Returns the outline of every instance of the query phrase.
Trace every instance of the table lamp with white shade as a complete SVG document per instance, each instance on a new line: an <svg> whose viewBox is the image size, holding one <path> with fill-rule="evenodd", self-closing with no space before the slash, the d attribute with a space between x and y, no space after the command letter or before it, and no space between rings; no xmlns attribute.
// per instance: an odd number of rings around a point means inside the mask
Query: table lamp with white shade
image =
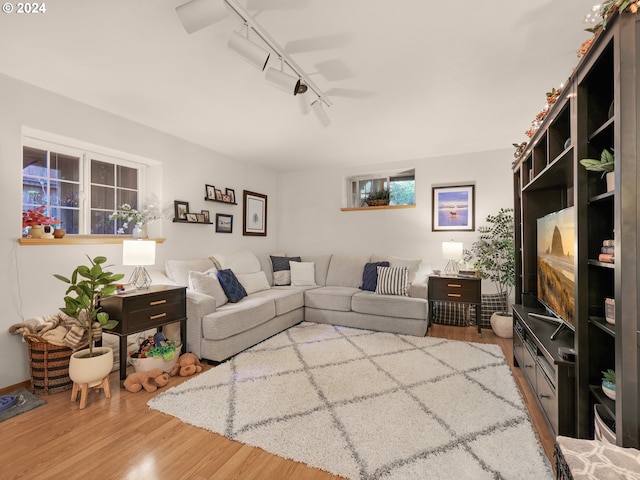
<svg viewBox="0 0 640 480"><path fill-rule="evenodd" d="M448 275L457 275L459 271L459 267L458 262L463 259L463 243L461 242L449 241L451 242L442 242L442 254L443 258L449 260L445 268L444 273Z"/></svg>
<svg viewBox="0 0 640 480"><path fill-rule="evenodd" d="M136 267L133 272L128 282L132 284L138 289L148 289L152 282L150 277L144 266L155 264L155 258L156 242L152 240L123 240L123 265L127 266L130 265Z"/></svg>

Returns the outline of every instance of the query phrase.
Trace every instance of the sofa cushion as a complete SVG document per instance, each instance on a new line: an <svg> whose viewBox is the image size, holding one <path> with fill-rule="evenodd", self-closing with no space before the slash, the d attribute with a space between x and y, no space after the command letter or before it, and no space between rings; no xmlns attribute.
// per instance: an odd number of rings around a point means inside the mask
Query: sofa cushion
<svg viewBox="0 0 640 480"><path fill-rule="evenodd" d="M300 259L304 262L313 262L315 265L315 281L316 285L321 286L326 286L327 273L332 256L331 253L327 255L302 255Z"/></svg>
<svg viewBox="0 0 640 480"><path fill-rule="evenodd" d="M391 295L382 295L367 291L363 291L353 296L352 301L352 310L359 313L392 317L426 320L428 315L428 303L426 299L413 298L405 296Z"/></svg>
<svg viewBox="0 0 640 480"><path fill-rule="evenodd" d="M220 307L228 302L228 299L223 289L217 276L217 269L212 268L204 272L193 271L189 272L188 288L193 291L211 296L215 298L216 308Z"/></svg>
<svg viewBox="0 0 640 480"><path fill-rule="evenodd" d="M189 271L196 271L203 272L215 266L214 265L210 258L201 258L203 259L187 260L167 260L165 264L165 270L167 277L178 285L187 287L188 283Z"/></svg>
<svg viewBox="0 0 640 480"><path fill-rule="evenodd" d="M301 261L300 257L274 256L270 256L273 274L273 283L277 286L285 286L291 284L291 279L290 262L299 262Z"/></svg>
<svg viewBox="0 0 640 480"><path fill-rule="evenodd" d="M223 289L230 302L234 303L239 301L243 298L247 296L247 292L239 281L234 273L231 269L221 269L223 270L218 270L217 275Z"/></svg>
<svg viewBox="0 0 640 480"><path fill-rule="evenodd" d="M388 261L382 261L380 262L372 262L365 264L363 274L362 284L361 289L363 290L375 292L376 289L378 276L377 269L378 266L389 267L390 265Z"/></svg>
<svg viewBox="0 0 640 480"><path fill-rule="evenodd" d="M225 305L215 312L205 315L202 319L202 334L205 339L214 340L224 339L251 329L268 321L275 317L275 305L273 299L261 298L254 295L243 299L237 303L230 303Z"/></svg>
<svg viewBox="0 0 640 480"><path fill-rule="evenodd" d="M305 291L305 307L309 307L313 308L340 311L351 311L351 300L353 295L360 292L359 288L348 287L326 286Z"/></svg>
<svg viewBox="0 0 640 480"><path fill-rule="evenodd" d="M248 295L259 291L266 290L271 288L267 279L266 274L262 271L253 273L237 274L236 276L238 280L242 285Z"/></svg>
<svg viewBox="0 0 640 480"><path fill-rule="evenodd" d="M377 266L378 278L375 293L386 295L399 295L408 296L408 269L406 266L402 267L385 267Z"/></svg>
<svg viewBox="0 0 640 480"><path fill-rule="evenodd" d="M276 287L268 290L264 290L253 294L251 297L271 299L275 302L275 313L279 316L300 308L304 307L304 291L302 290L289 287Z"/></svg>
<svg viewBox="0 0 640 480"><path fill-rule="evenodd" d="M386 260L389 261L391 267L399 267L406 266L408 269L408 282L411 283L415 280L417 272L419 271L422 264L422 259L416 258L407 258L392 256L382 256L374 255L371 261L374 262Z"/></svg>
<svg viewBox="0 0 640 480"><path fill-rule="evenodd" d="M297 287L316 286L315 279L315 266L314 262L291 262L291 285Z"/></svg>
<svg viewBox="0 0 640 480"><path fill-rule="evenodd" d="M261 270L260 262L254 253L250 251L242 251L226 254L213 254L210 257L219 270L226 269L231 269L236 274L255 273Z"/></svg>
<svg viewBox="0 0 640 480"><path fill-rule="evenodd" d="M361 286L363 272L365 264L370 261L370 257L360 256L333 255L330 262L327 275L326 286L333 286L357 288Z"/></svg>

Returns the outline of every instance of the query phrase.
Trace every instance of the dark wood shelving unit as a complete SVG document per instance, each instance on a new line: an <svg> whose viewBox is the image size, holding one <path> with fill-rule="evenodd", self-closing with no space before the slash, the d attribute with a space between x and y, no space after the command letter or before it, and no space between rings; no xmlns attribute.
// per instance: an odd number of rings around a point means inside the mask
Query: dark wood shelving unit
<svg viewBox="0 0 640 480"><path fill-rule="evenodd" d="M575 235L575 297L573 347L576 353L575 376L563 380L576 382L572 418L577 438L594 438L594 406L600 403L614 421L617 445L640 448L640 375L639 254L637 203L640 181L639 154L640 128L640 74L640 17L630 14L615 14L608 22L606 30L599 34L566 83L562 93L513 167L516 233L516 302L523 293L537 296L537 218L574 205ZM615 153L615 190L607 192L601 173L588 171L578 162L585 158L599 158L605 148ZM601 389L602 371L610 368L616 371L616 401L609 399ZM604 240L614 240L615 264L598 261ZM604 317L604 298L615 299L615 324L608 324ZM523 337L514 334L514 351L522 352ZM543 343L535 329L526 332L535 345ZM568 427L559 419L560 430ZM524 307L515 305L515 313ZM565 415L571 412L565 404Z"/></svg>

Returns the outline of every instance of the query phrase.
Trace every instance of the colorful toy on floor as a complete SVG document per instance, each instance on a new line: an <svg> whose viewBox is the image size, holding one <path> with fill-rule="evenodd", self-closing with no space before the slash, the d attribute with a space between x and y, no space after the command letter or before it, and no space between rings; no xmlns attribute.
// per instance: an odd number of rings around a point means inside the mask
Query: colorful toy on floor
<svg viewBox="0 0 640 480"><path fill-rule="evenodd" d="M170 375L173 376L179 375L183 377L192 375L198 373L202 371L202 365L197 356L191 353L183 353L179 358Z"/></svg>
<svg viewBox="0 0 640 480"><path fill-rule="evenodd" d="M148 392L153 392L157 390L157 388L167 385L170 375L157 368L147 372L135 372L129 374L123 383L123 387L128 391L134 393L141 391L143 388Z"/></svg>

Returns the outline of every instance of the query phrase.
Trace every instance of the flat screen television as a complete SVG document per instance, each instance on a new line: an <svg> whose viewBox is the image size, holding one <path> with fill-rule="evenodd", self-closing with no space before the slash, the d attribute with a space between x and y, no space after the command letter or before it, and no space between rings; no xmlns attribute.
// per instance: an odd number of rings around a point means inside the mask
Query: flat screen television
<svg viewBox="0 0 640 480"><path fill-rule="evenodd" d="M552 336L553 341L564 326L574 330L575 292L575 264L574 259L575 237L575 207L569 207L547 215L537 220L537 298L545 306L548 315L541 315L531 314L535 317L559 323L559 327Z"/></svg>

